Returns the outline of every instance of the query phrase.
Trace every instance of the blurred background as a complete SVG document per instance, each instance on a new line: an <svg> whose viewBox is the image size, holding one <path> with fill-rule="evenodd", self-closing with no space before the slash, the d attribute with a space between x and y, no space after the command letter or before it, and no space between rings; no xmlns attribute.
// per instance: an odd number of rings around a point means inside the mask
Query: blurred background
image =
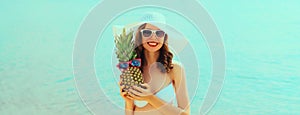
<svg viewBox="0 0 300 115"><path fill-rule="evenodd" d="M226 73L223 88L218 100L208 114L214 115L225 114L300 114L300 84L300 38L300 1L294 0L279 1L261 0L244 1L240 0L233 1L197 0L204 7L213 19L222 36L226 55ZM73 72L72 59L73 47L76 36L82 22L92 9L102 1L97 0L55 1L41 1L37 0L23 1L1 1L0 6L0 100L0 115L19 114L92 114L81 100L76 88ZM108 98L99 101L120 105L118 109L122 108L122 101L118 94L118 90L113 75L111 71L118 71L109 66L107 71L102 64L111 63L104 60L109 55L109 62L114 57L112 36L111 32L113 24L119 24L120 20L130 21L130 18L121 18L134 15L150 9L158 11L165 15L169 19L168 23L182 33L193 48L200 66L200 77L187 72L188 79L200 78L198 83L196 92L189 91L192 102L192 114L197 114L209 86L211 75L211 61L210 54L204 39L196 39L195 34L201 36L201 32L195 31L195 27L187 20L180 15L167 10L151 8L140 8L123 14L109 24L97 44L95 55L95 70L101 87Z"/></svg>

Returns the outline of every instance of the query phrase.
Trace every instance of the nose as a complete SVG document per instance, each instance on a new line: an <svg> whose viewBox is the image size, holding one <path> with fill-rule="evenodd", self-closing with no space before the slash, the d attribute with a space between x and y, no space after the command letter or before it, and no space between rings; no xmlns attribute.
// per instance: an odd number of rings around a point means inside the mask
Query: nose
<svg viewBox="0 0 300 115"><path fill-rule="evenodd" d="M151 39L156 40L157 38L156 33L154 31L151 36L152 37L148 39Z"/></svg>

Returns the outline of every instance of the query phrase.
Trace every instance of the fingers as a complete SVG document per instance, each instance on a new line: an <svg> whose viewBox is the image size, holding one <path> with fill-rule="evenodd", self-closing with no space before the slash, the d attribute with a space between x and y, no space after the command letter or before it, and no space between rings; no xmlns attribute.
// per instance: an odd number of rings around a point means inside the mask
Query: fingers
<svg viewBox="0 0 300 115"><path fill-rule="evenodd" d="M126 100L127 99L134 100L134 98L128 94L128 93L124 91L125 85L121 84L121 79L119 82L120 89L120 93L122 97Z"/></svg>
<svg viewBox="0 0 300 115"><path fill-rule="evenodd" d="M122 91L122 90L126 87L124 85L120 86L121 93Z"/></svg>
<svg viewBox="0 0 300 115"><path fill-rule="evenodd" d="M133 97L132 97L129 95L125 96L129 99L134 100Z"/></svg>
<svg viewBox="0 0 300 115"><path fill-rule="evenodd" d="M122 93L124 93L122 92L127 93L125 92L124 91L125 85L121 85L123 86L120 86L120 92Z"/></svg>
<svg viewBox="0 0 300 115"><path fill-rule="evenodd" d="M145 96L147 95L147 89L151 88L150 87L149 85L145 83L146 84L141 84L141 88L140 86L133 86L128 89L128 92L124 92L123 90L125 87L125 85L122 85L121 82L121 81L119 82L121 95L124 99L137 100L142 100L144 97ZM142 88L143 87L145 88Z"/></svg>
<svg viewBox="0 0 300 115"><path fill-rule="evenodd" d="M140 92L145 92L145 89L137 86L133 86L132 88Z"/></svg>
<svg viewBox="0 0 300 115"><path fill-rule="evenodd" d="M131 88L129 89L129 93L134 95L137 96L142 96L142 93L139 92Z"/></svg>
<svg viewBox="0 0 300 115"><path fill-rule="evenodd" d="M139 84L142 86L146 88L147 89L149 89L151 87L146 83L142 84Z"/></svg>
<svg viewBox="0 0 300 115"><path fill-rule="evenodd" d="M122 92L121 95L125 100L127 99L134 100L134 98L125 92Z"/></svg>
<svg viewBox="0 0 300 115"><path fill-rule="evenodd" d="M120 88L120 89L124 89L125 87L125 85L121 85Z"/></svg>
<svg viewBox="0 0 300 115"><path fill-rule="evenodd" d="M125 97L127 93L125 92L121 92L121 96Z"/></svg>
<svg viewBox="0 0 300 115"><path fill-rule="evenodd" d="M139 100L140 98L140 97L136 95L132 92L128 92L128 96L126 97L130 97L133 101L135 99Z"/></svg>

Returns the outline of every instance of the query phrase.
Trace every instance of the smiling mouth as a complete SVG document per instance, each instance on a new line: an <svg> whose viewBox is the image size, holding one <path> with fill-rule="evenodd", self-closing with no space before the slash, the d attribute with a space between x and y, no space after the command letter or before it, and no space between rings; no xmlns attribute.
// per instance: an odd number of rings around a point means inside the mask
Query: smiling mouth
<svg viewBox="0 0 300 115"><path fill-rule="evenodd" d="M147 42L147 44L151 47L156 47L158 44L159 43L153 42Z"/></svg>

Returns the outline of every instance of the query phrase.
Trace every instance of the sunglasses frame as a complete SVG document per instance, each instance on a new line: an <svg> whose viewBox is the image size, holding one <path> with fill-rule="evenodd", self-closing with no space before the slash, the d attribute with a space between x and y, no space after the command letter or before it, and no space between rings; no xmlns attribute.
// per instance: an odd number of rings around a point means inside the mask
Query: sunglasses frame
<svg viewBox="0 0 300 115"><path fill-rule="evenodd" d="M141 59L139 58L135 58L137 59L133 59L127 62L121 62L117 64L117 67L120 69L125 69L125 70L129 68L131 66L129 65L136 67L141 67ZM140 63L139 66L135 66L131 63L136 60ZM127 64L127 68L121 68L120 65L123 64Z"/></svg>
<svg viewBox="0 0 300 115"><path fill-rule="evenodd" d="M156 38L164 38L166 34L166 32L162 30L155 30L147 29L143 29L140 31L143 37L146 38L151 38L155 32L155 34ZM145 31L148 30L152 32L150 36L149 37L145 37L143 33L143 31ZM164 34L162 37L158 37L156 33L157 31L161 31L165 33Z"/></svg>

